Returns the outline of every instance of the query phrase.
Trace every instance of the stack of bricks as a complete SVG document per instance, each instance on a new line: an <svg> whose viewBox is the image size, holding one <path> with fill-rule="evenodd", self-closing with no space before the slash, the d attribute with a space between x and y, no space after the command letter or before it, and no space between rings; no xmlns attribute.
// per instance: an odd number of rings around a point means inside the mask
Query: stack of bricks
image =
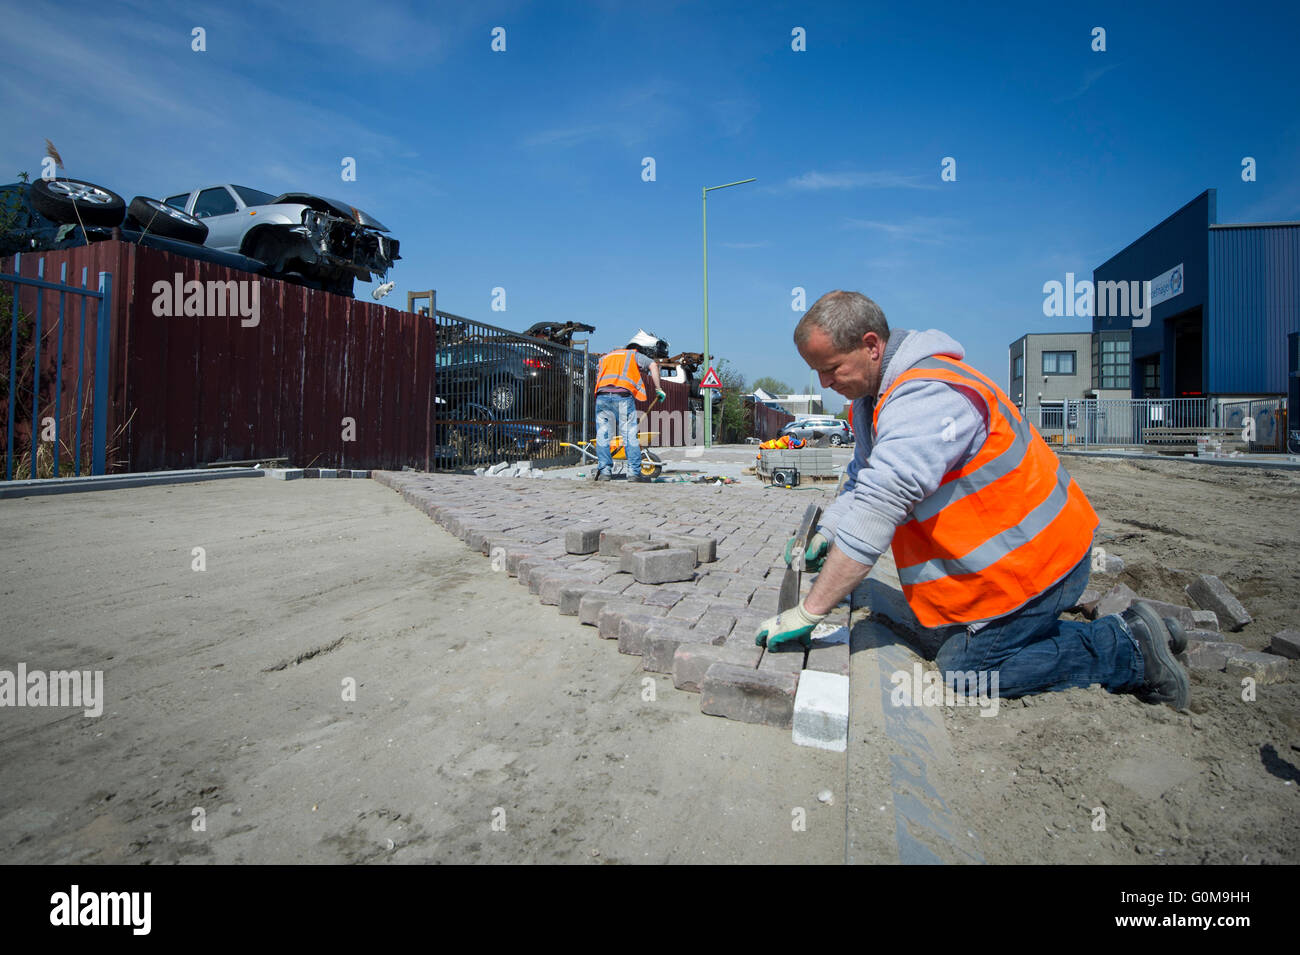
<svg viewBox="0 0 1300 955"><path fill-rule="evenodd" d="M516 578L543 602L616 644L619 652L640 657L644 671L671 675L678 690L699 693L702 713L791 729L801 677L807 671L847 682L849 666L845 621L832 615L809 651L770 652L754 644L760 623L775 613L784 564L783 548L809 501L807 496L777 496L742 487L656 486L653 496L616 484L498 480L488 485L467 476L376 471L372 476L493 562L492 568Z"/></svg>

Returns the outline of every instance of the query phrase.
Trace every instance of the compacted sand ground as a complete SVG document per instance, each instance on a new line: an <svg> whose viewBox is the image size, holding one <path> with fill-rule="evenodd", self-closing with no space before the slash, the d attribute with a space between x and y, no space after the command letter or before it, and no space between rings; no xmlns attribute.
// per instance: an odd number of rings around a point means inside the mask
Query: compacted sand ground
<svg viewBox="0 0 1300 955"><path fill-rule="evenodd" d="M1300 861L1300 664L1292 663L1286 683L1256 686L1254 700L1244 700L1242 683L1221 673L1193 672L1191 714L1090 688L1002 702L997 718L981 718L976 707L953 707L945 710L956 762L951 787L963 818L977 821L988 862L1046 862L1293 863ZM1261 650L1279 629L1300 629L1300 475L1292 471L1247 469L1167 461L1135 462L1067 456L1065 462L1101 516L1100 543L1126 563L1119 576L1094 575L1092 586L1103 589L1122 581L1141 595L1188 604L1183 587L1200 572L1220 576L1255 619L1228 640Z"/></svg>

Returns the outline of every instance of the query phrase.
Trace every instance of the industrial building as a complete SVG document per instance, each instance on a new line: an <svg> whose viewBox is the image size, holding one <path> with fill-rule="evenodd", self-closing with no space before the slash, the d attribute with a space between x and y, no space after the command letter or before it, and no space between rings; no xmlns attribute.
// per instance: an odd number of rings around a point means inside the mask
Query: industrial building
<svg viewBox="0 0 1300 955"><path fill-rule="evenodd" d="M1232 426L1249 418L1269 430L1269 441L1280 448L1287 425L1286 409L1300 404L1300 222L1222 224L1217 221L1216 191L1209 188L1095 269L1091 281L1048 283L1043 292L1057 295L1067 310L1044 313L1091 317L1093 331L1025 335L1008 345L1008 395L1021 408L1036 409L1041 422L1070 428L1078 416L1071 402L1093 402L1083 408L1089 434L1103 433L1107 407L1112 432L1136 439L1144 424L1176 424ZM1118 399L1152 402L1131 425L1114 428Z"/></svg>

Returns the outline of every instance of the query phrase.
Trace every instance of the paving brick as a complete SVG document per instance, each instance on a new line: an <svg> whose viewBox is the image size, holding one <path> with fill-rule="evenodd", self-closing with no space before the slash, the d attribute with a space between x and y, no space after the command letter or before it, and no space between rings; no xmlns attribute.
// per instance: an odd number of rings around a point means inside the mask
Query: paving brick
<svg viewBox="0 0 1300 955"><path fill-rule="evenodd" d="M371 472L367 470L350 469L350 477L353 479L369 479L371 476Z"/></svg>
<svg viewBox="0 0 1300 955"><path fill-rule="evenodd" d="M661 608L644 608L644 612L620 615L620 621L617 632L619 653L632 655L641 655L644 649L646 633L652 624L667 612ZM660 614L654 614L653 610L659 610Z"/></svg>
<svg viewBox="0 0 1300 955"><path fill-rule="evenodd" d="M757 589L750 599L749 608L769 616L778 613L779 593L779 588L763 587Z"/></svg>
<svg viewBox="0 0 1300 955"><path fill-rule="evenodd" d="M649 606L662 607L669 612L684 596L681 591L676 591L661 587L657 591L642 598L643 602Z"/></svg>
<svg viewBox="0 0 1300 955"><path fill-rule="evenodd" d="M850 670L850 647L847 640L829 642L823 639L814 639L805 661L805 669L848 676ZM843 632L847 638L847 628Z"/></svg>
<svg viewBox="0 0 1300 955"><path fill-rule="evenodd" d="M848 726L849 680L848 675L809 670L801 674L794 702L792 740L797 744L838 752L846 751Z"/></svg>
<svg viewBox="0 0 1300 955"><path fill-rule="evenodd" d="M599 536L599 547L598 552L601 556L612 557L619 557L619 549L623 544L635 541L643 541L649 539L650 533L648 529L635 529L631 531L620 531L606 530L601 532Z"/></svg>
<svg viewBox="0 0 1300 955"><path fill-rule="evenodd" d="M728 611L711 608L703 614L699 621L695 625L695 629L700 632L709 642L720 645L731 632L736 622L736 616Z"/></svg>
<svg viewBox="0 0 1300 955"><path fill-rule="evenodd" d="M508 576L514 577L518 576L520 563L525 560L535 558L539 556L534 551L526 549L507 547L506 552L506 559L505 566Z"/></svg>
<svg viewBox="0 0 1300 955"><path fill-rule="evenodd" d="M673 547L691 549L696 552L697 563L713 563L716 559L716 551L717 541L713 538L682 534L667 534L663 535L652 532L651 539L656 540L663 540Z"/></svg>
<svg viewBox="0 0 1300 955"><path fill-rule="evenodd" d="M1191 610L1191 616L1193 621L1196 625L1196 629L1220 632L1217 614L1213 611L1199 610Z"/></svg>
<svg viewBox="0 0 1300 955"><path fill-rule="evenodd" d="M663 616L662 608L647 608L642 603L619 599L607 603L602 607L597 619L597 625L602 639L618 639L620 626L624 616L638 615Z"/></svg>
<svg viewBox="0 0 1300 955"><path fill-rule="evenodd" d="M645 632L642 647L643 669L650 672L672 673L674 656L677 648L683 644L708 645L700 642L702 638L687 626L667 618L662 618L651 625Z"/></svg>
<svg viewBox="0 0 1300 955"><path fill-rule="evenodd" d="M806 658L806 653L801 646L798 650L773 652L766 649L760 661L759 669L763 671L798 673L803 669Z"/></svg>
<svg viewBox="0 0 1300 955"><path fill-rule="evenodd" d="M282 468L270 468L265 472L267 476L281 480L293 480L305 478L304 469Z"/></svg>
<svg viewBox="0 0 1300 955"><path fill-rule="evenodd" d="M620 599L619 591L599 589L586 592L579 600L578 618L581 624L592 626L598 626L599 616L605 605L611 601Z"/></svg>
<svg viewBox="0 0 1300 955"><path fill-rule="evenodd" d="M620 545L618 569L620 573L634 574L634 558L637 553L648 551L664 550L668 549L668 545L661 541L635 541Z"/></svg>
<svg viewBox="0 0 1300 955"><path fill-rule="evenodd" d="M709 667L715 662L724 662L751 669L756 669L763 651L758 646L716 646L709 644L689 643L683 642L677 646L673 658L672 671L675 687L680 690L698 693Z"/></svg>
<svg viewBox="0 0 1300 955"><path fill-rule="evenodd" d="M1109 615L1121 613L1129 607L1134 600L1138 599L1138 595L1125 584L1118 583L1108 590L1097 603L1094 616L1098 618Z"/></svg>
<svg viewBox="0 0 1300 955"><path fill-rule="evenodd" d="M566 590L570 591L570 614L576 614L580 596L587 589L594 589L596 585L595 581L568 573L561 573L544 577L541 581L538 593L541 603L545 605L559 606ZM576 588L579 596L572 596Z"/></svg>
<svg viewBox="0 0 1300 955"><path fill-rule="evenodd" d="M320 468L317 475L319 478L332 479L336 478L337 474L337 470L328 468Z"/></svg>
<svg viewBox="0 0 1300 955"><path fill-rule="evenodd" d="M678 619L689 625L694 625L710 607L710 603L707 599L697 596L685 596L669 610L669 618Z"/></svg>
<svg viewBox="0 0 1300 955"><path fill-rule="evenodd" d="M701 712L740 721L770 725L785 729L792 728L794 701L799 679L799 674L779 672L766 672L725 662L714 662L708 669L701 685Z"/></svg>
<svg viewBox="0 0 1300 955"><path fill-rule="evenodd" d="M578 524L566 529L564 538L565 548L568 553L582 555L595 553L599 550L600 538L601 533L606 529L604 526L592 524Z"/></svg>
<svg viewBox="0 0 1300 955"><path fill-rule="evenodd" d="M1245 648L1235 644L1226 643L1222 641L1189 640L1187 650L1181 656L1188 668L1221 671L1225 668L1229 656L1235 653L1245 652Z"/></svg>
<svg viewBox="0 0 1300 955"><path fill-rule="evenodd" d="M320 473L320 468L305 468L302 475L306 478L318 478Z"/></svg>
<svg viewBox="0 0 1300 955"><path fill-rule="evenodd" d="M1237 598L1231 593L1223 582L1213 575L1201 575L1185 588L1188 595L1195 604L1202 609L1214 611L1218 616L1221 626L1232 632L1240 630L1253 619Z"/></svg>
<svg viewBox="0 0 1300 955"><path fill-rule="evenodd" d="M1291 659L1300 659L1300 631L1286 629L1272 636L1269 648L1270 652Z"/></svg>
<svg viewBox="0 0 1300 955"><path fill-rule="evenodd" d="M1171 618L1177 620L1185 630L1200 629L1193 620L1191 608L1185 606L1144 597L1140 599L1152 606L1161 618Z"/></svg>
<svg viewBox="0 0 1300 955"><path fill-rule="evenodd" d="M1284 682L1287 678L1289 669L1289 659L1278 655L1255 651L1244 651L1228 655L1225 671L1230 677L1239 678L1251 677L1259 684L1271 684Z"/></svg>
<svg viewBox="0 0 1300 955"><path fill-rule="evenodd" d="M690 580L694 578L695 554L692 550L670 549L665 550L643 551L633 555L633 576L636 581L645 584L658 584L670 582Z"/></svg>

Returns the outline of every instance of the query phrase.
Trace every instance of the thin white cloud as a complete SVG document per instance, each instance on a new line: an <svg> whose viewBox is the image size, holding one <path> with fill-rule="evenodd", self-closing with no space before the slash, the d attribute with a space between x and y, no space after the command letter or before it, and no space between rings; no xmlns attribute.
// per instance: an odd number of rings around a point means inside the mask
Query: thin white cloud
<svg viewBox="0 0 1300 955"><path fill-rule="evenodd" d="M942 217L914 217L906 220L896 222L851 218L844 221L844 228L852 230L863 230L880 232L892 239L929 244L943 244L953 241L963 224L958 220Z"/></svg>
<svg viewBox="0 0 1300 955"><path fill-rule="evenodd" d="M800 191L809 191L906 188L911 189L938 189L937 183L930 178L914 175L909 176L887 171L847 171L833 172L811 171L789 179L785 183L785 188Z"/></svg>
<svg viewBox="0 0 1300 955"><path fill-rule="evenodd" d="M1074 92L1066 96L1061 97L1055 100L1056 103L1062 103L1080 97L1085 93L1105 74L1117 68L1121 64L1114 62L1097 68L1085 71L1082 81Z"/></svg>

